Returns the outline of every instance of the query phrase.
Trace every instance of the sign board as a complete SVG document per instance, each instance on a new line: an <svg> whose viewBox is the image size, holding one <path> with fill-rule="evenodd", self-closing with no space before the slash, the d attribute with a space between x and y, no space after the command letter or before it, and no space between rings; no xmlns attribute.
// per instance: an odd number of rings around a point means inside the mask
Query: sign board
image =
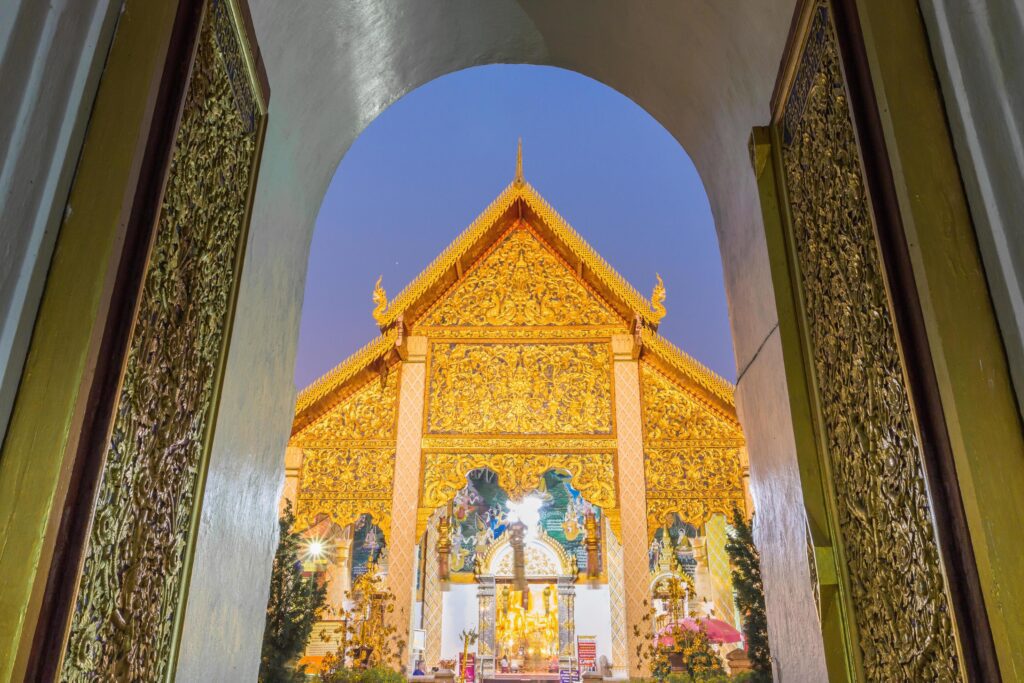
<svg viewBox="0 0 1024 683"><path fill-rule="evenodd" d="M579 669L584 672L596 670L597 662L596 636L581 636L577 636L577 649Z"/></svg>

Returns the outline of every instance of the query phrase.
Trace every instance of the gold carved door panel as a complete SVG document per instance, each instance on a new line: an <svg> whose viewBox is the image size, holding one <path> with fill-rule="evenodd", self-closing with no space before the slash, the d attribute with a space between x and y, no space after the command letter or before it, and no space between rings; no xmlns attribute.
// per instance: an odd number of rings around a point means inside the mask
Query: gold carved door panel
<svg viewBox="0 0 1024 683"><path fill-rule="evenodd" d="M253 49L239 7L231 0L208 0L201 10L194 51L156 223L118 391L74 599L59 676L63 681L110 680L156 681L171 678L204 473L220 389L266 117L266 92L255 72Z"/></svg>
<svg viewBox="0 0 1024 683"><path fill-rule="evenodd" d="M836 2L804 2L777 88L771 129L754 131L752 156L762 193L788 373L805 381L807 387L789 388L806 400L809 440L800 451L808 519L824 528L809 550L810 569L823 592L829 583L839 593L833 603L818 593L830 677L874 681L954 681L966 678L957 624L958 615L951 597L922 441L895 314L862 145L851 103L849 73L836 22ZM794 408L794 422L800 444L800 409ZM793 305L791 329L784 309ZM779 229L780 239L773 245L772 229ZM821 481L809 481L808 472L816 472Z"/></svg>

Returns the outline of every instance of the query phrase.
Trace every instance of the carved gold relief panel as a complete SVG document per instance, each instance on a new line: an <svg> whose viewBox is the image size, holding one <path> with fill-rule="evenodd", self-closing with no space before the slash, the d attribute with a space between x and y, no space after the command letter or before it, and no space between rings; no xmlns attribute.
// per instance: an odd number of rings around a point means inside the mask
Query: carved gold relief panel
<svg viewBox="0 0 1024 683"><path fill-rule="evenodd" d="M705 443L719 442L730 443L743 441L743 436L737 421L695 394L674 382L648 363L640 362L644 439L645 443L657 441L686 441L699 440Z"/></svg>
<svg viewBox="0 0 1024 683"><path fill-rule="evenodd" d="M828 7L817 6L781 119L783 172L792 219L791 229L823 441L830 469L864 674L868 681L953 681L961 676L949 602L927 495L920 448L903 373L853 122L849 111L841 62Z"/></svg>
<svg viewBox="0 0 1024 683"><path fill-rule="evenodd" d="M135 326L129 341L124 374L99 484L60 675L62 681L165 681L168 676L197 492L197 481L204 464L245 231L249 197L262 125L262 107L252 87L232 11L225 0L213 0L208 6L198 38L198 51L185 95L150 258L144 276Z"/></svg>
<svg viewBox="0 0 1024 683"><path fill-rule="evenodd" d="M512 498L519 498L540 487L542 475L551 469L564 469L572 475L572 485L590 502L603 508L616 508L614 453L532 454L428 453L424 455L423 482L421 508L435 508L445 505L466 483L466 475L474 469L486 468L497 474L499 486Z"/></svg>
<svg viewBox="0 0 1024 683"><path fill-rule="evenodd" d="M358 439L380 439L393 440L395 433L399 370L393 369L382 376L372 380L336 405L292 437L289 445L301 447L314 447L334 445L342 441Z"/></svg>
<svg viewBox="0 0 1024 683"><path fill-rule="evenodd" d="M493 435L567 434L608 435L613 434L610 344L597 342L569 344L463 343L436 342L431 345L425 432L431 434L470 434Z"/></svg>
<svg viewBox="0 0 1024 683"><path fill-rule="evenodd" d="M517 227L508 232L495 248L416 324L423 327L548 326L588 325L593 326L620 326L624 323L600 298L589 290L547 246L521 222Z"/></svg>
<svg viewBox="0 0 1024 683"><path fill-rule="evenodd" d="M314 523L318 514L328 514L340 527L352 523L362 513L373 514L375 522L388 537L395 462L395 450L393 445L383 448L367 448L357 443L349 447L313 449L305 450L299 485L296 509L296 528L302 528Z"/></svg>

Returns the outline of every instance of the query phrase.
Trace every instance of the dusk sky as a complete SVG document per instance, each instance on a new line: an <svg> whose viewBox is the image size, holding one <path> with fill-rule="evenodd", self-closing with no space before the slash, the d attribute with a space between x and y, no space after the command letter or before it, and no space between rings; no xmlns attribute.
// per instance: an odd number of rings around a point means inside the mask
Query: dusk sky
<svg viewBox="0 0 1024 683"><path fill-rule="evenodd" d="M602 84L569 71L547 67L504 65L473 68L443 77L417 89L384 111L354 143L336 172L318 216L308 270L295 375L296 386L304 387L379 334L371 314L371 293L378 275L392 298L445 248L513 180L517 137L523 138L525 179L635 288L649 296L658 271L666 284L668 313L661 323L659 333L726 378L736 378L718 246L708 201L699 177L684 150L655 120L630 100Z"/></svg>

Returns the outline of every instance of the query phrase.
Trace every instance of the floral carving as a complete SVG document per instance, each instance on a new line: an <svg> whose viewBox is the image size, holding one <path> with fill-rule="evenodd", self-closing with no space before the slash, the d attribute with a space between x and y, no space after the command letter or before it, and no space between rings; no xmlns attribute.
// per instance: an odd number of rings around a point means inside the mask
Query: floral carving
<svg viewBox="0 0 1024 683"><path fill-rule="evenodd" d="M331 446L343 441L358 439L382 439L393 440L395 431L397 408L398 371L392 371L369 382L297 433L291 440L291 445L302 447Z"/></svg>
<svg viewBox="0 0 1024 683"><path fill-rule="evenodd" d="M831 472L858 636L866 681L951 681L961 679L951 613L925 483L921 454L904 378L853 125L848 106L841 63L828 8L822 3L816 11L782 119L784 177L792 215L792 231L822 428Z"/></svg>
<svg viewBox="0 0 1024 683"><path fill-rule="evenodd" d="M125 371L100 480L60 677L62 681L167 680L174 631L179 615L180 595L195 506L197 479L203 465L235 285L258 138L258 109L245 72L237 72L241 47L224 0L213 0L199 35L198 52L189 81L150 258L144 277L135 326L129 341Z"/></svg>
<svg viewBox="0 0 1024 683"><path fill-rule="evenodd" d="M717 441L742 443L743 437L737 422L693 392L686 389L670 379L648 363L641 362L641 385L645 442L673 440L678 441L699 440L705 442Z"/></svg>
<svg viewBox="0 0 1024 683"><path fill-rule="evenodd" d="M432 343L431 350L427 415L427 432L433 434L580 434L609 435L612 431L611 375L610 349L606 343L538 344Z"/></svg>
<svg viewBox="0 0 1024 683"><path fill-rule="evenodd" d="M453 291L437 302L417 325L423 326L517 326L622 325L623 321L579 280L522 222L511 230L490 254L459 283Z"/></svg>

